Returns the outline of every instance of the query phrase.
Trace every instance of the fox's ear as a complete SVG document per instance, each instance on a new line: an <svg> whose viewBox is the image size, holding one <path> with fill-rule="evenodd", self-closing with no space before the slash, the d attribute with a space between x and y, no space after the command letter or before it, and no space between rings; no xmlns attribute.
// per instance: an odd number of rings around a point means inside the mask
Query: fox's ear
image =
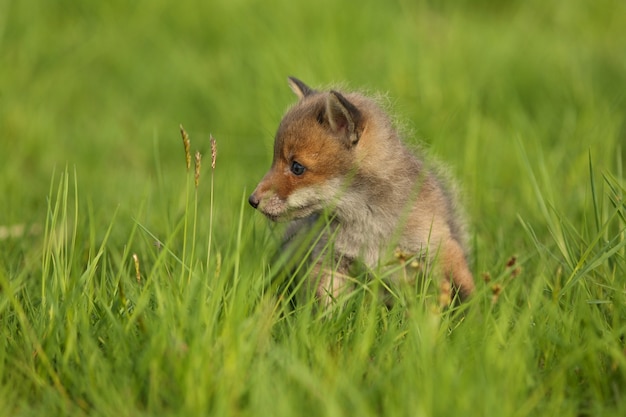
<svg viewBox="0 0 626 417"><path fill-rule="evenodd" d="M289 85L292 91L301 99L307 96L311 95L316 92L298 79L294 77L290 76L288 80Z"/></svg>
<svg viewBox="0 0 626 417"><path fill-rule="evenodd" d="M362 118L361 113L353 104L337 91L331 90L326 102L324 118L328 123L331 130L335 133L343 135L347 141L347 146L351 146L357 143L359 139L361 127L361 122Z"/></svg>

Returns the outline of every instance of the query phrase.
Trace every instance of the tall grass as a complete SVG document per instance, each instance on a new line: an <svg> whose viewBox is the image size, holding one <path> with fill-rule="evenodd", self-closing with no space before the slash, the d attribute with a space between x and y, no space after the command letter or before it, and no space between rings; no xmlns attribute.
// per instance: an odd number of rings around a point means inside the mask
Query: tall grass
<svg viewBox="0 0 626 417"><path fill-rule="evenodd" d="M613 0L567 2L366 2L357 11L353 3L324 0L316 3L200 2L76 3L5 2L0 8L0 166L0 415L274 415L279 416L408 415L567 416L626 415L626 217L623 144L625 120L624 4ZM377 297L378 279L364 282L336 310L320 311L312 301L291 306L276 251L282 230L247 207L246 196L270 164L272 136L284 107L293 101L284 79L293 74L314 85L346 80L352 87L388 91L399 118L407 120L435 155L450 163L461 182L471 220L477 293L466 305L442 310L429 287L393 289L400 300L388 309ZM188 129L186 151L176 131L180 121ZM219 141L219 158L215 153L209 129Z"/></svg>
<svg viewBox="0 0 626 417"><path fill-rule="evenodd" d="M211 232L197 230L194 181L184 181L189 190L180 190L190 201L170 236L159 237L146 225L136 223L122 249L107 243L115 218L99 243L89 231L90 218L80 210L76 174L66 170L52 183L39 267L33 263L14 276L2 275L3 369L6 414L173 414L378 415L382 414L445 415L464 413L479 415L593 415L623 411L626 362L623 345L626 294L623 282L626 208L622 199L625 184L607 174L598 185L590 162L591 199L586 210L591 221L577 228L555 207L544 212L554 240L540 243L531 224L521 220L534 249L495 268L460 314L454 309L440 311L426 293L414 293L388 310L371 291L358 291L348 299L346 306L330 315L320 312L311 302L292 309L275 294L263 291L273 274L266 266L251 261L249 253L270 253L251 237L255 230L242 202L232 245L214 253L207 265L194 255ZM183 238L190 239L187 258L179 255ZM536 184L538 202L545 197ZM535 167L527 160L530 179Z"/></svg>

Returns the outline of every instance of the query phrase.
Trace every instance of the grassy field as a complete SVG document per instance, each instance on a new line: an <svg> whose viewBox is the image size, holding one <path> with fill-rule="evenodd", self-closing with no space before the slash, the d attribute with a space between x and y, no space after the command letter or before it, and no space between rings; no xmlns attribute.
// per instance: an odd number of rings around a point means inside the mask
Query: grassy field
<svg viewBox="0 0 626 417"><path fill-rule="evenodd" d="M109 2L0 0L0 365L0 416L60 415L129 416L613 416L626 416L626 180L626 4L622 1L371 1L263 2L251 0ZM476 296L459 309L440 311L430 291L407 294L389 310L362 288L339 310L324 317L305 304L291 311L267 285L278 272L271 262L281 230L246 205L247 196L270 165L273 134L283 112L294 99L285 82L293 74L314 87L340 83L353 88L386 92L397 115L438 158L448 164L463 190L472 230L473 268L478 288ZM179 123L188 131L192 150L202 154L200 171L186 167ZM212 169L210 134L217 140L216 167Z"/></svg>

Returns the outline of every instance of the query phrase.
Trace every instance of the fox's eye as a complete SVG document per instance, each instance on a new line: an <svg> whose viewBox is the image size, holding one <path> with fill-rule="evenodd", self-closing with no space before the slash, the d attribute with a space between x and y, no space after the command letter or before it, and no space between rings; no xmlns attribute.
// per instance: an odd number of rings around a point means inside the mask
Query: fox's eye
<svg viewBox="0 0 626 417"><path fill-rule="evenodd" d="M305 171L306 168L303 165L296 161L293 161L290 168L292 173L297 176L298 176L302 175Z"/></svg>

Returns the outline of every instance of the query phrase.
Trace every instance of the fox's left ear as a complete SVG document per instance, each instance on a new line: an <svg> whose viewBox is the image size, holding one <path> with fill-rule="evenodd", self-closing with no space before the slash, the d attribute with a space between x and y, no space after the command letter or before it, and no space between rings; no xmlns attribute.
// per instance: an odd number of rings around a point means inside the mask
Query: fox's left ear
<svg viewBox="0 0 626 417"><path fill-rule="evenodd" d="M291 89L300 99L315 93L315 91L298 79L293 76L288 77L288 82Z"/></svg>
<svg viewBox="0 0 626 417"><path fill-rule="evenodd" d="M341 94L337 91L331 90L327 98L324 114L324 118L333 132L342 136L347 147L354 145L358 142L362 128L362 116L360 111L349 101Z"/></svg>

